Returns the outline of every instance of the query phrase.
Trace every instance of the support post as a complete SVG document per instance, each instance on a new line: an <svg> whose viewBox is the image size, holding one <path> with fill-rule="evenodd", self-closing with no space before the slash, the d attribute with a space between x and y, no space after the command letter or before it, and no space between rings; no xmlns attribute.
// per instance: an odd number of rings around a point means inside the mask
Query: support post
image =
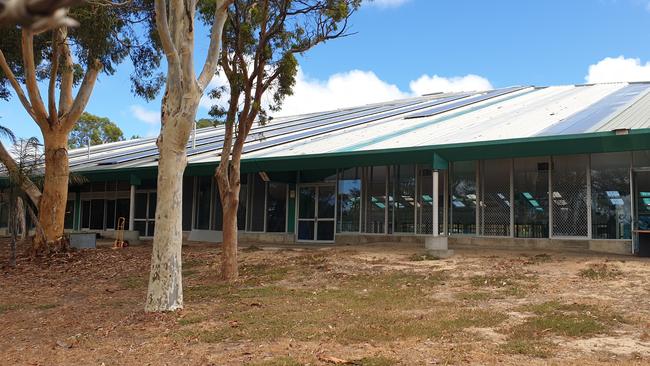
<svg viewBox="0 0 650 366"><path fill-rule="evenodd" d="M129 219L129 231L133 231L134 229L134 224L135 204L135 200L136 186L132 184L130 188L130 198Z"/></svg>
<svg viewBox="0 0 650 366"><path fill-rule="evenodd" d="M439 236L439 176L439 170L435 169L432 174L433 184L432 201L433 205L433 218L432 222L433 227L432 230L433 236Z"/></svg>

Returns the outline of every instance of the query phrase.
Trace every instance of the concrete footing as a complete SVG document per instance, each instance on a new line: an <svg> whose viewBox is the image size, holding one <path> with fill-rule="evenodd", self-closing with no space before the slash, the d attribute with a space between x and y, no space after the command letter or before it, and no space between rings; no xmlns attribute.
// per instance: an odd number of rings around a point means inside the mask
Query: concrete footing
<svg viewBox="0 0 650 366"><path fill-rule="evenodd" d="M448 249L448 236L429 236L425 238L425 249L427 254L441 258L447 258L453 256L454 251Z"/></svg>

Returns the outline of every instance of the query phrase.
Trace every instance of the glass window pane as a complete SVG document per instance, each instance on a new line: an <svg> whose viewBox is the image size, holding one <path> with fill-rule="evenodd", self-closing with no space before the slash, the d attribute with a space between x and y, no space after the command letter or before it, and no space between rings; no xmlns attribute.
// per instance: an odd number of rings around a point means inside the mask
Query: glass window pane
<svg viewBox="0 0 650 366"><path fill-rule="evenodd" d="M450 233L475 234L476 232L476 169L476 162L472 161L452 162L452 171L450 193L451 193L450 204L451 212Z"/></svg>
<svg viewBox="0 0 650 366"><path fill-rule="evenodd" d="M251 230L259 232L264 231L264 224L265 202L266 193L265 190L266 183L262 180L259 174L253 174L253 183L252 212L251 219L252 223L251 226Z"/></svg>
<svg viewBox="0 0 650 366"><path fill-rule="evenodd" d="M134 215L136 219L144 219L146 218L147 210L147 193L136 193L135 198L135 210Z"/></svg>
<svg viewBox="0 0 650 366"><path fill-rule="evenodd" d="M285 232L286 226L286 211L287 189L287 185L283 183L271 182L268 183L267 206L267 221L266 232Z"/></svg>
<svg viewBox="0 0 650 366"><path fill-rule="evenodd" d="M300 220L298 223L298 239L301 240L314 240L314 228L315 222L312 220Z"/></svg>
<svg viewBox="0 0 650 366"><path fill-rule="evenodd" d="M74 201L72 200L68 200L66 204L66 208L64 226L65 229L73 229L74 221Z"/></svg>
<svg viewBox="0 0 650 366"><path fill-rule="evenodd" d="M237 215L238 219L237 224L239 230L245 230L246 226L247 203L248 191L247 192L248 186L245 184L241 184L239 196L239 203ZM243 179L246 176L242 176Z"/></svg>
<svg viewBox="0 0 650 366"><path fill-rule="evenodd" d="M90 225L90 229L97 230L104 230L104 200L97 199L95 200L91 200L91 212Z"/></svg>
<svg viewBox="0 0 650 366"><path fill-rule="evenodd" d="M515 236L526 238L548 238L549 234L549 215L548 200L549 164L547 158L523 158L514 160L514 170L513 174L514 184L514 206Z"/></svg>
<svg viewBox="0 0 650 366"><path fill-rule="evenodd" d="M333 220L327 221L320 221L319 219L318 224L317 240L331 241L334 240L334 222Z"/></svg>
<svg viewBox="0 0 650 366"><path fill-rule="evenodd" d="M89 228L90 224L90 201L86 200L87 201L82 201L81 223L81 227L84 228Z"/></svg>
<svg viewBox="0 0 650 366"><path fill-rule="evenodd" d="M116 204L115 200L107 200L106 203L106 228L109 229L115 229L115 204Z"/></svg>
<svg viewBox="0 0 650 366"><path fill-rule="evenodd" d="M366 216L365 231L369 233L384 233L385 218L386 212L386 187L387 167L383 166L379 166L375 167L369 167L367 170L367 181L366 185L367 189L366 200Z"/></svg>
<svg viewBox="0 0 650 366"><path fill-rule="evenodd" d="M552 195L553 235L563 237L586 237L588 234L587 221L587 175L588 159L587 155L575 155L569 156L553 157L552 174Z"/></svg>
<svg viewBox="0 0 650 366"><path fill-rule="evenodd" d="M135 221L134 224L134 229L139 232L139 235L142 236L146 236L146 221Z"/></svg>
<svg viewBox="0 0 650 366"><path fill-rule="evenodd" d="M299 190L299 219L308 218L312 219L315 218L315 211L316 191L314 187L301 187Z"/></svg>
<svg viewBox="0 0 650 366"><path fill-rule="evenodd" d="M182 204L182 231L190 231L191 229L192 211L194 183L194 177L184 177L183 181Z"/></svg>
<svg viewBox="0 0 650 366"><path fill-rule="evenodd" d="M360 227L361 199L361 168L353 168L342 171L338 184L338 203L337 232L358 232Z"/></svg>
<svg viewBox="0 0 650 366"><path fill-rule="evenodd" d="M209 230L210 226L210 203L211 197L212 177L198 177L197 180L196 214L195 221L195 228L201 230Z"/></svg>
<svg viewBox="0 0 650 366"><path fill-rule="evenodd" d="M147 236L153 237L154 236L155 228L155 221L148 221L147 232Z"/></svg>
<svg viewBox="0 0 650 366"><path fill-rule="evenodd" d="M415 165L401 165L395 167L395 191L393 207L394 207L394 232L399 233L415 233L415 206L416 202L415 197Z"/></svg>
<svg viewBox="0 0 650 366"><path fill-rule="evenodd" d="M148 218L151 219L155 219L156 206L157 202L157 195L155 192L151 192L150 191L148 201L149 199L149 207Z"/></svg>
<svg viewBox="0 0 650 366"><path fill-rule="evenodd" d="M480 175L481 183L480 188L481 192L480 196L480 213L481 235L490 236L510 236L510 211L511 207L510 198L510 177L511 159L502 159L500 160L489 160L481 161L481 168Z"/></svg>
<svg viewBox="0 0 650 366"><path fill-rule="evenodd" d="M118 218L123 217L125 220L125 230L128 230L129 221L130 201L129 199L118 199L116 202L116 209L115 222L117 227Z"/></svg>
<svg viewBox="0 0 650 366"><path fill-rule="evenodd" d="M318 218L334 218L335 214L335 202L336 198L335 193L335 188L332 186L321 186L318 190Z"/></svg>
<svg viewBox="0 0 650 366"><path fill-rule="evenodd" d="M595 154L591 155L592 217L592 238L603 239L631 239L631 207L630 184L630 153L607 153L605 154Z"/></svg>

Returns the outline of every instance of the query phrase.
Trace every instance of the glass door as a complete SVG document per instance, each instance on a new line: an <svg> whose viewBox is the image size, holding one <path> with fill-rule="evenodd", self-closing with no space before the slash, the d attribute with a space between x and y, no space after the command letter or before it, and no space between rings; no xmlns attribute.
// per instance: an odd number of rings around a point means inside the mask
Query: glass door
<svg viewBox="0 0 650 366"><path fill-rule="evenodd" d="M313 185L309 186L300 186L298 192L298 241L315 241L330 242L334 241L335 217L336 196L335 187L332 185L322 185L318 186Z"/></svg>

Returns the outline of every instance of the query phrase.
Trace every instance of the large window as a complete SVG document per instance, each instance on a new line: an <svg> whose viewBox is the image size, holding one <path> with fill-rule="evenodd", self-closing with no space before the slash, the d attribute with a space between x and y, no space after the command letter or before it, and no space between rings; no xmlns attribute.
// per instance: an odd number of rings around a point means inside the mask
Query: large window
<svg viewBox="0 0 650 366"><path fill-rule="evenodd" d="M514 170L513 174L514 182L514 217L515 229L514 236L525 238L548 238L549 234L549 206L548 202L549 192L548 188L549 180L549 163L547 158L522 158L514 160Z"/></svg>
<svg viewBox="0 0 650 366"><path fill-rule="evenodd" d="M395 167L394 172L394 200L393 204L394 214L394 232L399 233L415 233L415 226L416 184L415 165L400 165Z"/></svg>
<svg viewBox="0 0 650 366"><path fill-rule="evenodd" d="M182 231L190 231L192 228L192 217L193 203L194 181L194 177L185 176L183 179L182 204Z"/></svg>
<svg viewBox="0 0 650 366"><path fill-rule="evenodd" d="M269 182L267 192L267 201L266 232L286 232L286 216L287 194L287 186L285 183Z"/></svg>
<svg viewBox="0 0 650 366"><path fill-rule="evenodd" d="M213 198L213 206L212 225L211 230L215 230L220 231L223 229L223 212L218 184L216 182L213 186L214 191L212 196Z"/></svg>
<svg viewBox="0 0 650 366"><path fill-rule="evenodd" d="M386 193L388 168L384 166L377 166L367 168L367 177L366 211L366 222L365 231L369 233L385 233L385 226L387 210L387 198Z"/></svg>
<svg viewBox="0 0 650 366"><path fill-rule="evenodd" d="M587 169L588 167L588 155L573 155L567 156L553 157L552 176L552 200L553 236L564 237L586 237L588 233Z"/></svg>
<svg viewBox="0 0 650 366"><path fill-rule="evenodd" d="M73 229L74 225L74 205L75 201L73 200L67 200L64 225L65 230L66 229Z"/></svg>
<svg viewBox="0 0 650 366"><path fill-rule="evenodd" d="M480 231L481 235L490 236L510 236L510 216L511 212L510 183L510 173L512 161L509 159L501 160L489 160L481 161L480 180Z"/></svg>
<svg viewBox="0 0 650 366"><path fill-rule="evenodd" d="M360 228L361 200L361 168L353 168L344 170L340 173L340 177L338 183L338 203L337 232L359 232Z"/></svg>
<svg viewBox="0 0 650 366"><path fill-rule="evenodd" d="M450 233L471 234L476 234L476 201L477 197L476 182L476 163L473 161L465 161L461 162L453 162L450 183L450 207L451 211L450 228Z"/></svg>
<svg viewBox="0 0 650 366"><path fill-rule="evenodd" d="M264 232L265 201L266 193L266 183L257 173L252 175L253 190L252 195L251 226L250 230L256 232Z"/></svg>
<svg viewBox="0 0 650 366"><path fill-rule="evenodd" d="M210 204L211 200L212 178L210 175L205 177L198 177L197 180L196 207L195 228L201 230L210 230Z"/></svg>
<svg viewBox="0 0 650 366"><path fill-rule="evenodd" d="M592 238L603 239L631 239L631 208L630 185L630 153L608 153L606 154L592 154L591 159Z"/></svg>
<svg viewBox="0 0 650 366"><path fill-rule="evenodd" d="M249 187L247 183L248 179L248 175L244 174L245 175L241 175L239 198L239 204L237 214L237 222L238 230L246 230L246 221L248 198L248 187Z"/></svg>

